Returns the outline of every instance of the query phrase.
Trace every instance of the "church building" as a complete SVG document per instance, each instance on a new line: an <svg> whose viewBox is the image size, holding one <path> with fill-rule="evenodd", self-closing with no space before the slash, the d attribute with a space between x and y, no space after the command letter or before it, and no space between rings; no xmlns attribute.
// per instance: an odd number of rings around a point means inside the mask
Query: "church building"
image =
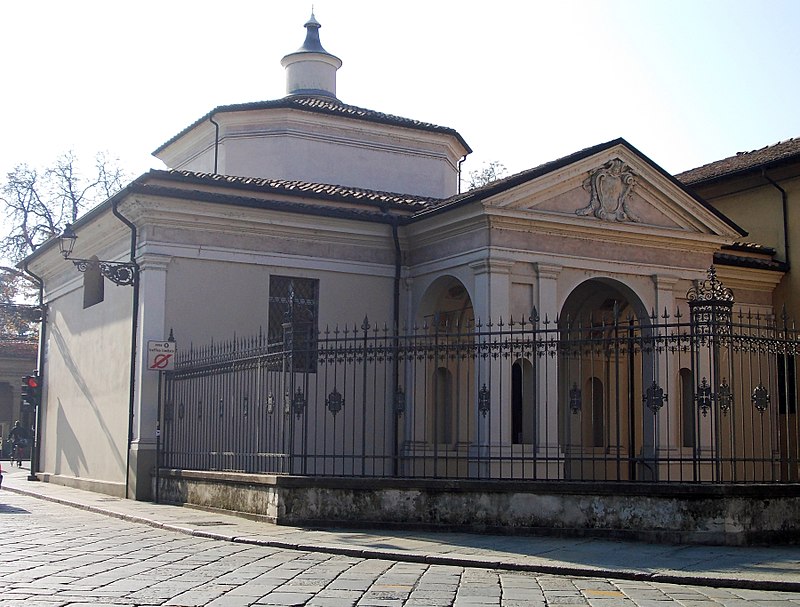
<svg viewBox="0 0 800 607"><path fill-rule="evenodd" d="M42 332L44 395L38 421L37 472L42 479L135 499L153 499L159 475L175 469L289 475L623 481L754 482L796 479L798 455L793 350L759 354L746 349L758 336L796 345L794 334L776 334L786 281L789 241L747 244L750 216L721 203L705 176L672 176L623 138L608 141L466 192L458 191L462 161L473 150L455 129L349 105L338 98L335 78L342 61L322 47L317 19L310 17L303 46L281 59L287 75L285 98L216 107L154 150L169 169L148 171L32 254L23 265L43 286L46 314Z"/></svg>

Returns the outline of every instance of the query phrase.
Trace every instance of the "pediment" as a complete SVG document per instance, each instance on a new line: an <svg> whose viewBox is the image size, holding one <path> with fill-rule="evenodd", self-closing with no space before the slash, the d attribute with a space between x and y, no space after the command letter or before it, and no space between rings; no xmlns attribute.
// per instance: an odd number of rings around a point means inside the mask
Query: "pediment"
<svg viewBox="0 0 800 607"><path fill-rule="evenodd" d="M619 143L601 151L541 174L534 174L531 179L485 198L484 205L495 212L504 211L517 217L571 224L583 228L601 229L605 228L707 234L738 240L742 234L732 222L694 196L651 161L623 143Z"/></svg>

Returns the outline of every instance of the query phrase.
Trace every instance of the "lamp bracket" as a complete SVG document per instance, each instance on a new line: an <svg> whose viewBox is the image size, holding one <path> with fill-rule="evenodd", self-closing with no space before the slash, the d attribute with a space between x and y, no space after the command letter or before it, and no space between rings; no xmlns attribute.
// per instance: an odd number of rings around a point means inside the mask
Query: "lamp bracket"
<svg viewBox="0 0 800 607"><path fill-rule="evenodd" d="M138 267L135 263L127 262L114 262L91 259L73 259L69 259L80 272L86 272L89 268L97 267L103 276L118 286L134 285L136 283L138 274Z"/></svg>

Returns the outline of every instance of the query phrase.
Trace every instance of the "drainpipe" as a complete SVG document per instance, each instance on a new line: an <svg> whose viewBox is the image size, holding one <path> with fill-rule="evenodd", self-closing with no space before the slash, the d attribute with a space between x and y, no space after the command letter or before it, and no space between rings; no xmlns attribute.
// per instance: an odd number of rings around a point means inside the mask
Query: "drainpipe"
<svg viewBox="0 0 800 607"><path fill-rule="evenodd" d="M209 120L215 127L214 155L214 174L218 174L218 162L219 140L219 125L214 119L213 113L209 118Z"/></svg>
<svg viewBox="0 0 800 607"><path fill-rule="evenodd" d="M790 267L790 257L789 252L790 248L787 211L788 207L787 200L787 193L782 187L768 176L765 169L762 169L762 177L781 193L782 203L783 225L783 231L785 251L785 260L787 271Z"/></svg>
<svg viewBox="0 0 800 607"><path fill-rule="evenodd" d="M139 267L135 260L137 237L137 231L136 226L119 212L118 203L115 199L112 208L112 213L131 230L130 261L134 266L135 278L133 285L132 320L131 325L131 342L129 390L129 410L126 467L125 493L127 499L130 485L130 462L133 433L134 408L135 400L135 383L137 340L139 297Z"/></svg>
<svg viewBox="0 0 800 607"><path fill-rule="evenodd" d="M395 261L394 288L393 291L393 320L396 332L399 332L400 310L399 311L400 301L400 292L401 270L402 253L398 233L398 219L392 216L391 221L392 234L394 243Z"/></svg>
<svg viewBox="0 0 800 607"><path fill-rule="evenodd" d="M395 270L393 284L393 319L395 339L394 343L396 349L399 345L400 299L400 288L402 261L402 253L398 231L398 218L389 214L388 208L384 207L383 211L387 217L391 227L394 247L394 252ZM392 406L392 414L394 422L393 441L393 463L394 475L396 476L398 472L398 458L399 452L397 411L395 409L395 403L393 397ZM399 367L395 356L392 373L393 380L392 393L394 396L399 386Z"/></svg>
<svg viewBox="0 0 800 607"><path fill-rule="evenodd" d="M462 172L462 166L467 157L465 154L457 163L457 193L460 194L462 190L462 185L461 187L462 182L461 178Z"/></svg>
<svg viewBox="0 0 800 607"><path fill-rule="evenodd" d="M43 299L43 282L42 278L33 273L28 267L28 262L26 261L23 266L23 271L34 279L38 286L38 300L42 315L40 329L38 355L38 376L40 379L40 386L44 384L45 366L44 346L46 342L47 321L46 310ZM34 443L31 452L31 456L30 473L28 477L29 482L38 480L36 473L38 470L40 462L40 450L42 430L42 408L43 404L40 402L35 411L35 422Z"/></svg>

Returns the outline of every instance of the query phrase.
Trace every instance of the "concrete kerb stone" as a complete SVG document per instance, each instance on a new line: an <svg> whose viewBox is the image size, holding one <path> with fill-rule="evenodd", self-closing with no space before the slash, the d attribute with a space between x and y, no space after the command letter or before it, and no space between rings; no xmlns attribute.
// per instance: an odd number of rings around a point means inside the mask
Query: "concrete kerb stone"
<svg viewBox="0 0 800 607"><path fill-rule="evenodd" d="M558 564L527 563L483 558L476 555L442 555L359 548L331 545L309 544L278 540L271 540L213 532L188 525L176 525L133 514L118 512L110 509L8 485L4 483L3 490L122 520L197 537L222 541L264 546L273 548L347 556L366 559L476 568L483 568L560 576L602 578L677 584L689 584L697 586L792 592L800 592L800 580L766 580L708 575L698 572L684 574L677 572L663 573ZM235 511L225 514L236 515Z"/></svg>

